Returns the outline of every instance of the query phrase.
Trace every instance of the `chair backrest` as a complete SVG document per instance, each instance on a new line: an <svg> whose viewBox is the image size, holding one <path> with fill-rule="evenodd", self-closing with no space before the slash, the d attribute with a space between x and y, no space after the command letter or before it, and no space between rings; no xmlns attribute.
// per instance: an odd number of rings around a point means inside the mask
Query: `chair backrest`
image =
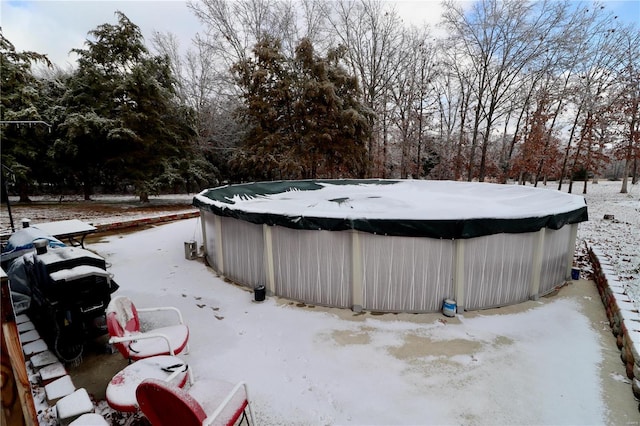
<svg viewBox="0 0 640 426"><path fill-rule="evenodd" d="M130 333L135 333L140 331L140 324L137 310L131 300L123 296L119 296L112 299L107 308L106 313L107 326L108 332L111 337L122 337ZM127 342L115 343L114 345L125 358L129 359L131 356Z"/></svg>
<svg viewBox="0 0 640 426"><path fill-rule="evenodd" d="M197 400L184 390L176 386L161 380L155 379L145 379L136 389L136 398L141 411L147 418L152 426L173 426L178 424L182 426L201 425L207 416L204 410Z"/></svg>

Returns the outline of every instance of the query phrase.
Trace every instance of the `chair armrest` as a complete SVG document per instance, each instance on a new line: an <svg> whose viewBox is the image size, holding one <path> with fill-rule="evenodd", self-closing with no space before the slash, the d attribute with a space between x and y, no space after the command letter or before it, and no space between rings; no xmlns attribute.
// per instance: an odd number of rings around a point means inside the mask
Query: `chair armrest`
<svg viewBox="0 0 640 426"><path fill-rule="evenodd" d="M212 425L215 420L222 412L237 393L243 387L245 394L245 399L246 405L249 409L251 421L251 426L255 426L255 423L253 415L252 408L249 401L249 397L248 388L245 382L240 382L234 386L234 387L227 395L212 414L211 414L203 421L202 425L207 426Z"/></svg>
<svg viewBox="0 0 640 426"><path fill-rule="evenodd" d="M174 307L160 307L142 308L138 308L136 307L137 312L140 313L156 312L161 311L172 311L176 313L178 317L179 321L180 324L184 324L183 318L180 310Z"/></svg>
<svg viewBox="0 0 640 426"><path fill-rule="evenodd" d="M120 343L132 341L148 339L155 338L161 338L165 340L169 349L170 356L175 356L174 350L171 345L170 339L165 334L157 333L150 332L148 333L141 333L133 335L128 336L116 337L111 337L108 342L111 344L116 343Z"/></svg>

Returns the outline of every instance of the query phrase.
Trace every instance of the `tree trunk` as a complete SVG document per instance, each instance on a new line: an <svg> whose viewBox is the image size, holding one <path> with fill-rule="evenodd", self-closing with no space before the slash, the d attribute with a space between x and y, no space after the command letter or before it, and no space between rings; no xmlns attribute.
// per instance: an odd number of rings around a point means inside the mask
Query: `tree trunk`
<svg viewBox="0 0 640 426"><path fill-rule="evenodd" d="M29 197L29 185L27 181L21 179L17 181L17 186L19 197L19 202L30 203L31 201Z"/></svg>
<svg viewBox="0 0 640 426"><path fill-rule="evenodd" d="M622 186L620 192L624 194L628 193L627 183L629 174L630 174L630 159L628 156L625 161L624 171L623 173L622 182Z"/></svg>
<svg viewBox="0 0 640 426"><path fill-rule="evenodd" d="M472 143L470 148L470 152L468 160L467 179L468 182L471 182L473 178L473 174L476 151L478 142L478 138L480 119L480 106L477 106L475 116L472 139Z"/></svg>
<svg viewBox="0 0 640 426"><path fill-rule="evenodd" d="M484 135L483 139L483 143L481 151L481 160L479 168L479 176L478 180L481 182L484 182L486 171L486 158L489 141L489 134L487 131L486 135Z"/></svg>
<svg viewBox="0 0 640 426"><path fill-rule="evenodd" d="M386 179L389 176L388 171L388 133L387 118L386 93L383 99L384 99L382 122L383 129L382 130L383 144L382 167L382 177Z"/></svg>
<svg viewBox="0 0 640 426"><path fill-rule="evenodd" d="M526 104L521 110L516 123L515 130L510 142L507 156L504 162L502 183L507 183L509 178L509 174L511 169L511 160L517 141L521 124L526 108ZM507 133L507 127L509 116L505 123L504 135L508 134Z"/></svg>
<svg viewBox="0 0 640 426"><path fill-rule="evenodd" d="M561 190L564 176L566 172L566 167L569 159L571 146L575 132L577 128L578 122L581 113L582 107L581 103L578 110L576 113L576 117L573 124L563 160L562 166L559 178L558 190ZM571 187L569 191L571 193Z"/></svg>
<svg viewBox="0 0 640 426"><path fill-rule="evenodd" d="M622 187L620 193L628 193L627 183L628 179L631 169L631 163L633 156L634 131L636 124L636 115L634 110L630 124L629 142L626 147L625 152L625 163L622 181ZM634 160L634 166L635 164L635 159Z"/></svg>
<svg viewBox="0 0 640 426"><path fill-rule="evenodd" d="M92 192L91 188L91 184L84 182L83 185L83 190L84 200L86 201L90 201L91 199Z"/></svg>
<svg viewBox="0 0 640 426"><path fill-rule="evenodd" d="M464 142L466 138L464 129L466 124L467 114L469 103L469 95L461 102L460 121L460 126L459 135L456 152L456 157L454 163L454 179L456 180L460 179L463 175L462 158L462 147ZM464 98L464 92L463 95Z"/></svg>

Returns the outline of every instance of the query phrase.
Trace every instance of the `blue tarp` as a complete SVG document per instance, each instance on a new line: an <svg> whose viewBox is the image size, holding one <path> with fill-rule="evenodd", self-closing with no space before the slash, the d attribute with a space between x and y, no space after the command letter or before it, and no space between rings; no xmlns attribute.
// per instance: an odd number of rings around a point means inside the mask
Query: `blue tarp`
<svg viewBox="0 0 640 426"><path fill-rule="evenodd" d="M34 249L34 241L41 239L48 240L48 247L65 247L65 244L56 238L35 227L28 227L17 230L12 234L2 252L2 263L15 258L29 251Z"/></svg>

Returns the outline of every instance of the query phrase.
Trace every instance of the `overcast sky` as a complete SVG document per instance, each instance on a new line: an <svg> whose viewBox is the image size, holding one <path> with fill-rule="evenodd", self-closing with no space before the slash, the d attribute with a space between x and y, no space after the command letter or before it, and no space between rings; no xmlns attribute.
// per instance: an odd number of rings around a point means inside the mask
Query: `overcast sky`
<svg viewBox="0 0 640 426"><path fill-rule="evenodd" d="M116 23L114 12L119 9L135 24L140 27L149 47L152 31L171 32L177 35L181 41L183 48L187 47L196 33L203 27L186 5L186 1L170 0L108 1L91 0L69 1L41 0L37 1L13 0L0 0L0 22L5 37L12 42L18 51L28 50L46 54L52 62L64 68L75 62L75 55L70 55L69 50L83 47L89 31L104 23ZM412 1L394 1L403 19L417 24L425 21L433 23L441 15L440 0L416 0ZM627 0L620 1L604 0L605 5L626 20L640 22L640 0Z"/></svg>

